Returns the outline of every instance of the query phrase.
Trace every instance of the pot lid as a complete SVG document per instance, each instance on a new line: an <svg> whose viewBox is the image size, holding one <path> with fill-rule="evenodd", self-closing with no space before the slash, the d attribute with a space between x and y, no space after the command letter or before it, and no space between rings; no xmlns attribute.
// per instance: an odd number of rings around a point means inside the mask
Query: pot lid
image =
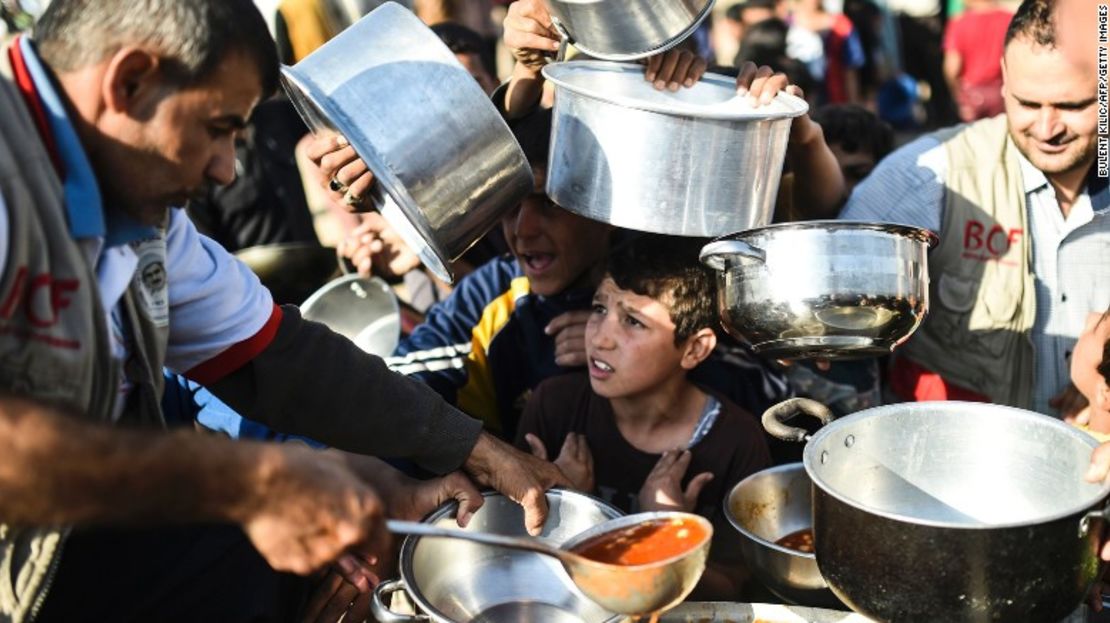
<svg viewBox="0 0 1110 623"><path fill-rule="evenodd" d="M644 66L637 64L604 62L600 61L573 61L548 65L542 70L545 77L559 87L585 97L626 107L671 115L699 118L741 121L759 121L794 118L808 112L808 104L800 98L780 92L770 104L753 108L746 97L736 93L734 78L708 72L691 88L681 88L676 92L655 89L643 76Z"/></svg>

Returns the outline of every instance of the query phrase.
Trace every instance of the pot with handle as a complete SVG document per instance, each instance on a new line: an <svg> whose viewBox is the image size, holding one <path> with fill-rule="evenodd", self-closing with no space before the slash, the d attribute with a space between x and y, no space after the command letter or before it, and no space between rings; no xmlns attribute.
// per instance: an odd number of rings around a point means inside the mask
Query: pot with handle
<svg viewBox="0 0 1110 623"><path fill-rule="evenodd" d="M822 575L839 599L860 613L884 621L1055 622L1072 613L1083 600L1099 572L1098 544L1106 514L1110 483L1088 484L1083 478L1096 442L1092 437L1054 418L1016 408L979 403L949 402L907 403L871 408L835 421L824 405L805 399L792 399L765 412L763 425L774 436L806 443L803 463L813 483L813 512L816 558ZM813 435L781 423L800 411L819 418L827 424Z"/></svg>
<svg viewBox="0 0 1110 623"><path fill-rule="evenodd" d="M816 357L833 358L886 355L912 335L927 312L929 296L928 249L938 241L934 233L918 228L895 224L833 220L780 224L740 232L707 244L700 253L701 262L717 270L718 307L722 323L730 334L751 344L755 352L766 357L792 359Z"/></svg>

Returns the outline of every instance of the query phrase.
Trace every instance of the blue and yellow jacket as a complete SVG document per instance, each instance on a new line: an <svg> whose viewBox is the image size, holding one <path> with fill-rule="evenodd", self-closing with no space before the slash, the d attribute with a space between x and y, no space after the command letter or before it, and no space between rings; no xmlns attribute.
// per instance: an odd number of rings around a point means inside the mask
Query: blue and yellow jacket
<svg viewBox="0 0 1110 623"><path fill-rule="evenodd" d="M514 437L519 416L531 390L543 380L568 371L555 363L555 341L542 330L557 316L568 311L590 309L592 289L572 290L551 298L532 294L529 283L513 256L503 256L490 261L460 281L449 298L433 307L426 318L386 361L395 371L419 378L466 413L483 420L488 430L510 440ZM720 392L750 413L761 414L766 407L792 395L783 377L740 347L723 338L711 358L692 373L692 379Z"/></svg>

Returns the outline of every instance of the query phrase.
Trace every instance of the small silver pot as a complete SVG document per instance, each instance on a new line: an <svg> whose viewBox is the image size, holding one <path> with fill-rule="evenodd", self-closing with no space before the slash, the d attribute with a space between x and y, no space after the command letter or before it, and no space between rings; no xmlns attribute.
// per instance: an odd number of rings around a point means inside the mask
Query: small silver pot
<svg viewBox="0 0 1110 623"><path fill-rule="evenodd" d="M370 200L431 271L448 282L454 279L449 265L491 228L505 211L515 206L533 190L534 178L524 153L491 101L445 45L413 13L392 2L386 2L297 64L282 69L283 84L297 110L314 132L335 131L346 137L377 178Z"/></svg>
<svg viewBox="0 0 1110 623"><path fill-rule="evenodd" d="M615 61L634 60L662 52L678 44L693 32L709 13L713 5L713 0L598 0L587 2L576 0L546 0L554 23L568 41L581 51L595 58Z"/></svg>
<svg viewBox="0 0 1110 623"><path fill-rule="evenodd" d="M554 623L614 623L622 618L605 610L585 597L573 584L557 559L534 553L483 545L455 539L422 538L409 536L402 543L399 564L400 578L384 582L377 587L372 604L376 619L383 623L434 621L439 623L544 621ZM558 546L595 525L622 515L619 510L591 496L567 490L553 489L547 492L549 515L540 536ZM495 492L484 492L484 504L472 517L465 530L526 537L522 508L518 504ZM399 614L388 609L385 597L401 591L407 593L419 610L415 615ZM449 502L430 514L424 522L455 528L456 502Z"/></svg>
<svg viewBox="0 0 1110 623"><path fill-rule="evenodd" d="M828 409L811 400L796 398L772 407L762 416L765 428L778 438L808 442L804 451L804 466L813 483L813 514L816 555L820 571L834 593L856 611L881 621L909 622L1034 623L1060 621L1082 603L1100 571L1098 548L1107 513L1108 483L1088 483L1084 479L1096 439L1052 417L1006 406L958 402L921 402L874 407L834 421ZM827 423L815 435L780 423L800 411Z"/></svg>
<svg viewBox="0 0 1110 623"><path fill-rule="evenodd" d="M729 521L742 537L741 550L749 569L761 583L788 603L817 607L844 608L843 604L833 595L818 569L815 554L790 549L775 542L795 532L812 528L811 482L802 463L793 463L763 470L749 476L735 485L723 505Z"/></svg>
<svg viewBox="0 0 1110 623"><path fill-rule="evenodd" d="M546 191L556 204L585 217L636 230L676 235L710 237L766 225L771 220L792 118L807 112L804 100L780 93L772 104L754 109L736 93L733 78L707 73L697 85L674 92L656 90L644 78L642 65L578 61L545 66L543 73L556 89Z"/></svg>
<svg viewBox="0 0 1110 623"><path fill-rule="evenodd" d="M395 294L386 282L376 277L367 278L356 275L348 275L331 281L308 298L300 307L304 319L321 322L333 330L349 338L363 351L382 357L391 356L399 341L401 332L401 321L399 305Z"/></svg>
<svg viewBox="0 0 1110 623"><path fill-rule="evenodd" d="M756 353L773 358L796 359L811 357L829 358L885 355L915 332L928 309L928 250L938 238L927 230L902 225L841 221L810 221L769 226L736 234L703 247L700 260L717 271L718 305L722 322L728 333L750 343Z"/></svg>

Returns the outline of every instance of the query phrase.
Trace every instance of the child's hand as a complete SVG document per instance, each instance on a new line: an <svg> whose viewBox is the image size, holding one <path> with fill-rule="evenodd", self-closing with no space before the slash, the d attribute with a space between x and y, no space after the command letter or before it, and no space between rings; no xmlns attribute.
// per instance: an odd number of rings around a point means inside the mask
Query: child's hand
<svg viewBox="0 0 1110 623"><path fill-rule="evenodd" d="M588 493L592 493L595 487L594 474L594 467L591 453L584 435L572 432L568 434L560 451L559 457L555 459L554 463L570 481L573 487L577 490ZM542 442L536 435L529 433L524 435L533 455L544 460L548 460L547 451Z"/></svg>
<svg viewBox="0 0 1110 623"><path fill-rule="evenodd" d="M694 512L699 494L704 486L712 480L713 474L705 471L691 479L685 491L681 487L681 482L689 466L692 456L689 450L666 451L649 474L639 493L639 503L641 511L677 511Z"/></svg>

